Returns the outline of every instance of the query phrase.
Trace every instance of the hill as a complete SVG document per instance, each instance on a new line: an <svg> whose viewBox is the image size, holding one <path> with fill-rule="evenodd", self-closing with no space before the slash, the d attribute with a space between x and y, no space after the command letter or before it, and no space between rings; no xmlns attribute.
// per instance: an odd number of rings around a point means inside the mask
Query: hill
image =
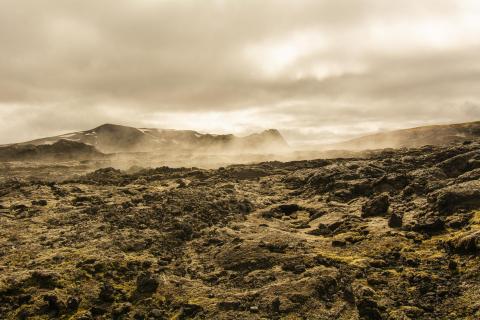
<svg viewBox="0 0 480 320"><path fill-rule="evenodd" d="M38 145L28 144L18 144L0 147L0 161L28 161L51 160L61 161L70 160L99 159L106 157L93 146L80 142L60 139L51 144Z"/></svg>
<svg viewBox="0 0 480 320"><path fill-rule="evenodd" d="M480 137L480 122L470 122L457 124L425 126L408 129L399 130L369 135L329 146L329 148L355 150L377 149L390 148L415 147L419 147L427 145L443 145L476 139Z"/></svg>

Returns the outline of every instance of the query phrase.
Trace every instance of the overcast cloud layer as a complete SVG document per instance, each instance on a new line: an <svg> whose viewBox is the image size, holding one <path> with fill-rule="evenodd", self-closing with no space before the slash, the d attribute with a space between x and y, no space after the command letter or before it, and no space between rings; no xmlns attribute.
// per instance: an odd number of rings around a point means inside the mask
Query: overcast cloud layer
<svg viewBox="0 0 480 320"><path fill-rule="evenodd" d="M240 1L212 0L104 0L100 1L46 0L0 0L0 144L91 128L106 122L143 127L190 129L215 133L231 132L241 134L272 127L280 129L292 144L326 143L371 132L427 124L480 120L480 3L475 0L406 0L402 1L366 0L244 0Z"/></svg>

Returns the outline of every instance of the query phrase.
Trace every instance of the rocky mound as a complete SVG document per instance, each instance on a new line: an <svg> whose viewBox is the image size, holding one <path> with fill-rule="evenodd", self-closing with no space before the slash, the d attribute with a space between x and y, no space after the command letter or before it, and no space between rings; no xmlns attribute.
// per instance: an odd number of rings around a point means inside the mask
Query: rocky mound
<svg viewBox="0 0 480 320"><path fill-rule="evenodd" d="M132 169L130 173L110 168L102 169L61 182L17 180L3 180L0 184L0 318L145 319L478 319L480 315L480 184L480 141L460 144L373 152L366 158L261 163L254 165L238 165L212 170L181 168Z"/></svg>
<svg viewBox="0 0 480 320"><path fill-rule="evenodd" d="M0 161L38 161L53 160L57 161L91 159L100 159L105 157L104 153L99 152L95 147L79 142L61 139L52 144L40 145L15 145L0 147Z"/></svg>

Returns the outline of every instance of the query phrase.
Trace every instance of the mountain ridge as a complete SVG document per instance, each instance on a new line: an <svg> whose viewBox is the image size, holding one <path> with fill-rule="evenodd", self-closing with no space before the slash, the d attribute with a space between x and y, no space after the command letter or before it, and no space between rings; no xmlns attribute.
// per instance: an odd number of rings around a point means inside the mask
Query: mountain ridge
<svg viewBox="0 0 480 320"><path fill-rule="evenodd" d="M289 146L279 131L275 129L270 129L243 137L239 137L232 134L206 134L191 130L160 129L154 128L138 128L107 123L89 130L81 131L55 136L31 140L26 142L18 143L15 145L40 145L51 144L62 139L67 140L81 142L93 146L103 153L139 152L166 151L192 150L200 152L215 151L225 151L232 152L239 150L251 152L258 151L287 149Z"/></svg>
<svg viewBox="0 0 480 320"><path fill-rule="evenodd" d="M402 148L406 147L411 148L419 147L427 145L441 145L461 142L467 140L475 139L480 137L480 121L450 124L440 124L388 131L363 136L342 142L330 145L327 147L352 150L380 149L391 148Z"/></svg>

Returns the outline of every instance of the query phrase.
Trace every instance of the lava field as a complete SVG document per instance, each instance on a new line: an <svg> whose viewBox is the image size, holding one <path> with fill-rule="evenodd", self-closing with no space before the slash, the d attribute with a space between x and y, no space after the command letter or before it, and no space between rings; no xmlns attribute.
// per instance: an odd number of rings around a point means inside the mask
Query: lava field
<svg viewBox="0 0 480 320"><path fill-rule="evenodd" d="M471 141L446 146L429 146L413 149L388 149L369 153L366 157L288 162L267 162L249 165L237 165L207 170L195 168L160 168L123 171L107 167L88 173L68 175L68 167L43 167L44 176L39 176L36 167L16 178L2 172L0 185L0 319L381 319L480 319L480 141Z"/></svg>

